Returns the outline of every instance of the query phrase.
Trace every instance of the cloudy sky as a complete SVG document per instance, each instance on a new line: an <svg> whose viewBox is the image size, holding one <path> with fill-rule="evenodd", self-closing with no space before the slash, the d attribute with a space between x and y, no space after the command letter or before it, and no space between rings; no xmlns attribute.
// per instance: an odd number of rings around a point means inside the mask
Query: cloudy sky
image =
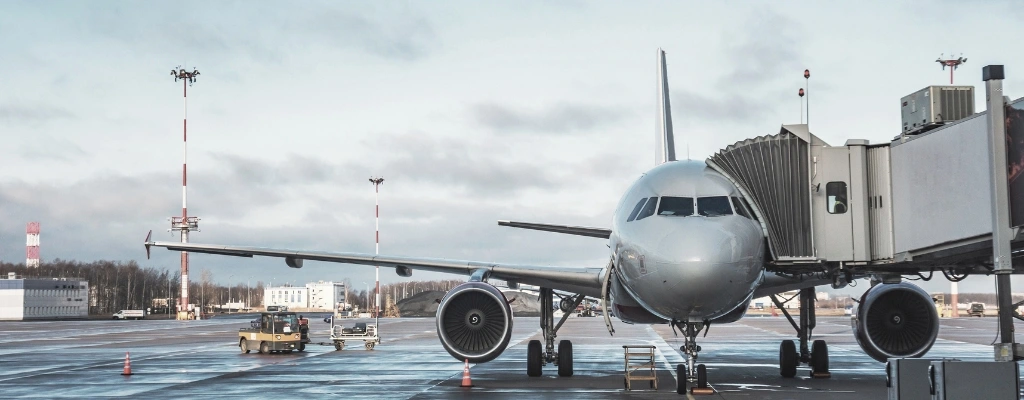
<svg viewBox="0 0 1024 400"><path fill-rule="evenodd" d="M779 124L799 122L802 70L811 69L811 130L833 145L855 137L882 143L900 131L899 98L928 85L948 83L948 74L933 61L942 53L968 56L955 83L981 86L981 66L1006 64L1006 92L1015 99L1024 93L1024 53L1014 50L1023 33L1024 10L1013 2L852 2L823 6L815 2L528 2L301 2L282 7L280 2L4 1L0 7L0 260L24 261L24 226L29 220L42 222L42 258L137 260L145 266L178 269L178 254L159 249L146 261L141 243L148 229L159 240L173 240L167 218L180 213L182 86L169 75L173 67L199 68L202 76L189 91L189 212L203 219L191 241L373 253L373 187L366 178L381 175L381 252L387 254L570 266L603 266L608 257L606 241L498 227L495 220L508 219L605 227L622 192L654 162L655 49L667 52L678 154L699 160L738 140L778 132ZM372 267L311 263L296 272L277 260L193 255L192 276L208 268L218 281L304 282L318 279L373 283ZM971 278L961 291L992 290L991 278ZM383 270L383 282L400 280L391 270ZM414 278L439 278L419 272Z"/></svg>

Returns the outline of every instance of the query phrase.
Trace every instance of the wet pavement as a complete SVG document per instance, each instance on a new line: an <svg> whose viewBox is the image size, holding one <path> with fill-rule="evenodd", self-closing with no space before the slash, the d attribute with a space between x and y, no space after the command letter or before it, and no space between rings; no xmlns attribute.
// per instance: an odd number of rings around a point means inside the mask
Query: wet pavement
<svg viewBox="0 0 1024 400"><path fill-rule="evenodd" d="M111 321L97 320L29 322L0 322L0 397L83 398L113 397L148 398L278 398L282 396L422 399L472 397L501 398L676 398L675 365L684 361L678 349L682 343L669 326L628 325L614 320L615 336L609 336L601 318L570 318L559 332L559 339L573 340L575 376L558 378L555 366L546 366L542 378L528 378L525 373L527 340L539 338L538 318L516 318L509 347L495 361L471 366L473 388L460 388L464 364L450 357L438 341L433 318L380 319L383 342L370 352L350 343L340 352L329 346L309 346L303 354L241 354L237 346L237 329L247 327L252 315L222 315L204 321L171 321L167 320ZM796 378L782 379L778 371L779 341L796 337L786 318L752 316L732 324L711 327L707 337L697 339L715 395L690 397L737 399L876 399L886 398L884 366L863 354L851 334L848 317L819 317L813 338L828 341L832 379L810 379L808 368L801 367ZM982 361L992 359L991 343L996 335L996 318L942 320L940 337L926 357ZM658 390L624 391L622 345L652 345L657 346ZM329 325L311 314L312 340L327 342ZM132 376L121 376L126 351L131 353ZM352 319L346 325L369 321ZM643 381L634 387L648 388Z"/></svg>

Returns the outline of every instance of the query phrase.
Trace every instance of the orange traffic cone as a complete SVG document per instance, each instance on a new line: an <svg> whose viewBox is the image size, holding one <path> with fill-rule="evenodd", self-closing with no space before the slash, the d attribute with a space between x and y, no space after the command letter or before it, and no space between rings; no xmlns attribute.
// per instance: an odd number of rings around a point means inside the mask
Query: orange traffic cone
<svg viewBox="0 0 1024 400"><path fill-rule="evenodd" d="M130 363L130 357L128 352L126 352L126 356L124 364L124 367L122 375L127 376L132 375L132 373Z"/></svg>
<svg viewBox="0 0 1024 400"><path fill-rule="evenodd" d="M465 364L461 386L462 387L471 387L473 386L471 382L469 367L468 363L468 359L466 359Z"/></svg>

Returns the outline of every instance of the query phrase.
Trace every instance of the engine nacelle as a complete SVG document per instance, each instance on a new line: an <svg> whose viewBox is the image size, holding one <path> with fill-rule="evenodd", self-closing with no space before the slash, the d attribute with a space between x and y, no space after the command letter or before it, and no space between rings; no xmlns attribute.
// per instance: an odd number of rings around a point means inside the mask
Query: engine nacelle
<svg viewBox="0 0 1024 400"><path fill-rule="evenodd" d="M936 340L939 329L939 321L937 311L931 296L916 285L904 282L892 284L879 284L869 289L862 295L860 303L851 320L854 335L861 348L870 356L876 360L884 362L889 358L906 357L920 357L928 351Z"/></svg>
<svg viewBox="0 0 1024 400"><path fill-rule="evenodd" d="M467 359L473 363L480 363L492 360L500 355L508 345L511 336L513 318L512 311L504 294L492 285L482 282L467 282L456 287L447 293L438 306L436 319L438 335L444 348L456 359L462 361Z"/></svg>

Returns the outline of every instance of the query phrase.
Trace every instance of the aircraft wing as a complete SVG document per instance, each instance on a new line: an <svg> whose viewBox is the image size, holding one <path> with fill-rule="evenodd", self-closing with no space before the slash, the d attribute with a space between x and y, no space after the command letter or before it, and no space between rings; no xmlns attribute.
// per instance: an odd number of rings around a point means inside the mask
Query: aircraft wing
<svg viewBox="0 0 1024 400"><path fill-rule="evenodd" d="M498 221L498 225L503 226L544 231L582 236L601 238L608 239L611 234L611 229L561 225L508 221Z"/></svg>
<svg viewBox="0 0 1024 400"><path fill-rule="evenodd" d="M169 250L243 257L262 256L284 258L289 267L300 268L305 260L350 264L371 265L395 268L399 274L405 276L413 270L419 270L466 275L484 274L494 279L567 291L594 297L600 297L604 268L554 267L427 258L407 257L353 253L343 253L205 244L151 241L148 236L145 242L148 257L150 247L162 247Z"/></svg>

